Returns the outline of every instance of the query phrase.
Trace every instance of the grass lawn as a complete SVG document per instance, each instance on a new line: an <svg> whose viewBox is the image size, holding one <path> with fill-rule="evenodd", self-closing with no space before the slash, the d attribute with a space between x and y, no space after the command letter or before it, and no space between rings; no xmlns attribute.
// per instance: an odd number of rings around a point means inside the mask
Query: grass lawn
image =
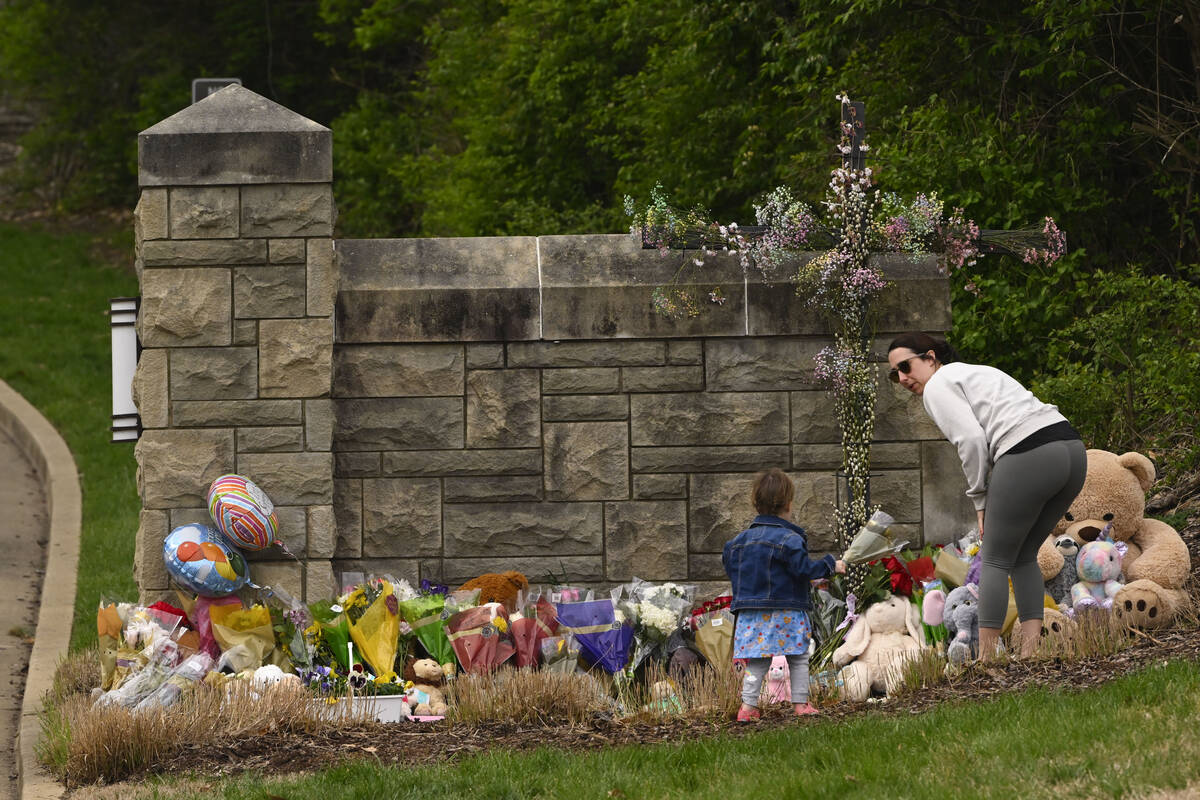
<svg viewBox="0 0 1200 800"><path fill-rule="evenodd" d="M304 777L265 779L253 774L225 780L157 779L136 789L127 784L83 792L79 798L219 797L231 800L361 798L685 798L703 800L738 798L967 798L1126 798L1182 790L1200 780L1200 739L1193 734L1200 723L1200 664L1176 662L1156 665L1093 690L1074 692L1038 690L978 703L949 704L921 715L866 714L851 721L797 725L738 738L723 737L671 745L616 749L582 754L544 750L526 754L499 753L468 757L453 765L415 769L389 768L369 762L323 770Z"/></svg>
<svg viewBox="0 0 1200 800"><path fill-rule="evenodd" d="M0 377L39 409L66 439L80 472L83 526L72 648L95 641L95 611L101 594L119 599L137 598L131 569L139 509L132 444L110 444L111 405L109 297L137 295L138 289L132 266L132 229L110 233L66 232L0 223ZM121 251L128 254L118 266L113 263Z"/></svg>

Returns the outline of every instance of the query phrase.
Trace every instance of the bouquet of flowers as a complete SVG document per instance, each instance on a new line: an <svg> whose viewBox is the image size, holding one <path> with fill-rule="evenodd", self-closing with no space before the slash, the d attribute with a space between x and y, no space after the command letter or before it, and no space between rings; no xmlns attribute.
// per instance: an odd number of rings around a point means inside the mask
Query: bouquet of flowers
<svg viewBox="0 0 1200 800"><path fill-rule="evenodd" d="M343 676L350 670L349 644L351 640L349 625L341 605L327 601L319 601L309 605L310 615L313 621L305 631L306 644L313 654L312 663L314 667L323 666L330 670L326 676L339 667Z"/></svg>
<svg viewBox="0 0 1200 800"><path fill-rule="evenodd" d="M573 634L568 632L562 632L557 635L546 637L539 642L540 656L545 669L555 672L572 673L576 671L580 654L580 647Z"/></svg>
<svg viewBox="0 0 1200 800"><path fill-rule="evenodd" d="M307 608L281 589L272 589L269 598L272 602L268 606L275 635L277 652L291 664L293 671L300 672L311 669L313 662L313 653L304 634L305 629L311 624L312 618Z"/></svg>
<svg viewBox="0 0 1200 800"><path fill-rule="evenodd" d="M447 587L422 582L422 591L414 597L399 602L399 611L404 620L411 628L418 641L430 657L452 672L455 664L454 650L447 636L444 621L453 614L476 604L479 591L474 592L474 601L469 593L448 593Z"/></svg>
<svg viewBox="0 0 1200 800"><path fill-rule="evenodd" d="M894 543L889 529L895 519L881 511L876 511L855 536L842 556L842 560L849 564L858 564L876 560L887 555L897 553L907 542Z"/></svg>
<svg viewBox="0 0 1200 800"><path fill-rule="evenodd" d="M468 672L486 672L494 670L516 653L510 632L509 619L507 612L502 604L493 602L459 611L448 618L445 624L448 636L461 667Z"/></svg>
<svg viewBox="0 0 1200 800"><path fill-rule="evenodd" d="M517 667L529 667L536 666L540 650L540 643L547 637L554 635L558 628L557 616L554 605L546 595L539 590L531 590L519 596L518 607L509 617L510 629L514 645L516 649L515 658Z"/></svg>
<svg viewBox="0 0 1200 800"><path fill-rule="evenodd" d="M273 663L271 659L275 649L275 637L269 609L262 605L254 605L246 609L239 604L215 605L209 608L213 636L221 648L222 653L218 663L218 669L228 666L234 673L247 669L255 669L267 663Z"/></svg>
<svg viewBox="0 0 1200 800"><path fill-rule="evenodd" d="M622 588L622 594L628 599L620 604L619 610L624 612L633 623L636 646L630 664L631 668L635 668L648 657L653 656L660 661L664 660L663 648L669 638L684 622L692 605L696 590L694 586L671 583L654 584L636 579Z"/></svg>
<svg viewBox="0 0 1200 800"><path fill-rule="evenodd" d="M597 600L578 602L560 602L556 606L560 629L573 634L585 659L594 665L614 674L623 670L628 662L633 635L633 627L631 622L618 622L614 602L611 597Z"/></svg>
<svg viewBox="0 0 1200 800"><path fill-rule="evenodd" d="M359 653L381 682L387 682L395 678L394 666L396 662L403 622L399 615L399 601L396 591L397 585L391 580L384 578L375 578L363 582L339 600L345 609L350 635Z"/></svg>

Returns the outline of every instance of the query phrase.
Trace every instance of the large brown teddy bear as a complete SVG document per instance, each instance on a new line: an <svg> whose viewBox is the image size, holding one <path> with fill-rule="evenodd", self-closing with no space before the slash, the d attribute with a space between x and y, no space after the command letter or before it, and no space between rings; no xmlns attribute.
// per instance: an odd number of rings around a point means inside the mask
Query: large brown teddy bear
<svg viewBox="0 0 1200 800"><path fill-rule="evenodd" d="M1123 560L1123 572L1126 584L1113 598L1113 611L1125 621L1140 628L1155 628L1168 624L1188 601L1182 587L1190 572L1190 555L1178 532L1164 522L1143 517L1146 493L1155 479L1155 468L1148 458L1136 452L1117 454L1095 449L1087 451L1087 476L1082 490L1039 551L1038 559L1044 580L1050 580L1063 568L1063 556L1054 545L1056 537L1066 533L1081 544L1097 539L1107 523L1112 522L1111 536L1117 541L1127 543L1128 550Z"/></svg>
<svg viewBox="0 0 1200 800"><path fill-rule="evenodd" d="M502 603L507 611L515 611L518 593L527 591L529 586L526 576L519 572L513 571L507 571L502 573L490 573L474 578L461 586L459 590L472 590L477 588L481 590L479 601L480 605L492 602Z"/></svg>

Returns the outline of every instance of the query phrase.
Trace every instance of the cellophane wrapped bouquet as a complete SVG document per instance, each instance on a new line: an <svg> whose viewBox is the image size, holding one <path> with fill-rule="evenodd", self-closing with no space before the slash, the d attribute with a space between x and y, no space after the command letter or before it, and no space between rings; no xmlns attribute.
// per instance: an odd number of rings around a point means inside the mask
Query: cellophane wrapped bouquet
<svg viewBox="0 0 1200 800"><path fill-rule="evenodd" d="M509 615L510 630L516 650L514 660L517 667L534 667L538 664L541 642L546 638L555 634L558 628L557 614L548 589L532 588L519 594L516 608Z"/></svg>
<svg viewBox="0 0 1200 800"><path fill-rule="evenodd" d="M649 657L661 662L665 661L665 646L669 638L686 620L693 605L696 592L695 586L672 583L655 584L635 578L632 582L621 587L621 597L618 603L618 611L624 614L633 624L635 644L629 666L634 670Z"/></svg>

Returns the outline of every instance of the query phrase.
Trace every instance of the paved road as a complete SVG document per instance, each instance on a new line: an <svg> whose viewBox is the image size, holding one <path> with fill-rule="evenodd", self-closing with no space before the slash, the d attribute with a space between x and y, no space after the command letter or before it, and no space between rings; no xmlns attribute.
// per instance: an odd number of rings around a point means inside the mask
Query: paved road
<svg viewBox="0 0 1200 800"><path fill-rule="evenodd" d="M18 796L14 742L18 728L32 637L35 631L48 532L48 515L39 480L32 466L9 436L0 429L0 743L0 798L14 798Z"/></svg>

